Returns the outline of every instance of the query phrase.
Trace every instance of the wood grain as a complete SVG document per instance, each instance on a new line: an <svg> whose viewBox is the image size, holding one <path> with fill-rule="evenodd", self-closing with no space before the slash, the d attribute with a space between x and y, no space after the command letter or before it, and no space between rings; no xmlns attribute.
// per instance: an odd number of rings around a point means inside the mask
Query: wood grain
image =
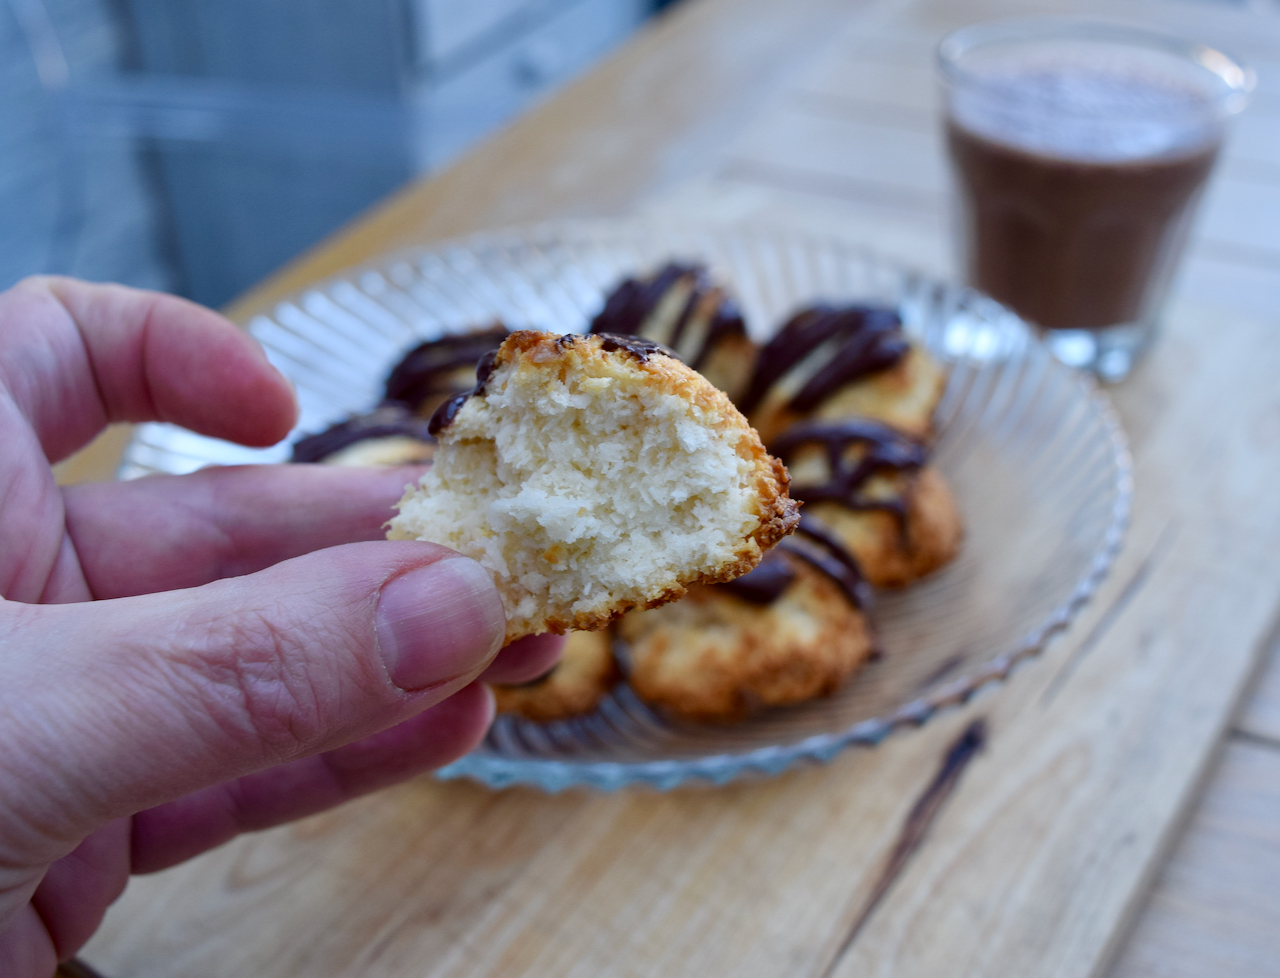
<svg viewBox="0 0 1280 978"><path fill-rule="evenodd" d="M721 789L550 796L422 780L296 825L242 839L187 865L133 883L86 954L110 976L420 976L1091 976L1105 972L1195 799L1277 622L1280 533L1273 488L1280 476L1280 350L1275 306L1247 305L1278 280L1266 254L1252 264L1200 237L1196 259L1202 292L1184 289L1158 346L1113 399L1133 443L1137 492L1133 528L1112 576L1069 633L1002 687L874 750L844 753L830 765ZM945 269L941 176L923 121L932 96L920 73L894 83L858 66L927 56L938 35L958 21L1053 4L932 0L875 4L864 12L836 3L765 4L762 0L698 0L580 84L492 141L440 179L414 187L235 306L241 316L316 277L394 246L498 223L643 205L673 213L800 222ZM1274 776L1265 745L1233 743L1194 831L1224 825L1223 846L1266 847L1275 827L1257 778ZM980 717L989 737L872 913L862 918L913 808L957 736ZM1272 19L1192 5L1132 3L1105 8L1183 31L1203 28L1265 60L1280 51ZM1183 898L1163 883L1119 967L1160 974L1159 937L1180 926L1165 910ZM1275 951L1271 916L1239 915L1240 943ZM1264 227L1224 204L1221 237L1229 246ZM1207 846L1203 873L1264 885ZM1235 289L1229 276L1253 269L1254 293ZM1192 911L1202 935L1218 926L1211 912Z"/></svg>
<svg viewBox="0 0 1280 978"><path fill-rule="evenodd" d="M1187 978L1204 975L1239 978L1280 975L1280 915L1271 896L1280 866L1280 808L1275 797L1280 780L1280 739L1275 736L1280 709L1280 644L1273 633L1259 678L1251 684L1248 699L1204 794L1146 900L1108 978Z"/></svg>
<svg viewBox="0 0 1280 978"><path fill-rule="evenodd" d="M1250 739L1265 742L1280 751L1280 648L1273 648L1270 653L1258 679L1251 687L1250 694L1235 729L1239 733Z"/></svg>
<svg viewBox="0 0 1280 978"><path fill-rule="evenodd" d="M1112 978L1272 978L1280 974L1276 935L1280 933L1280 904L1273 897L1280 872L1280 751L1237 740L1229 744L1211 781L1205 799L1155 887L1148 906L1112 973Z"/></svg>

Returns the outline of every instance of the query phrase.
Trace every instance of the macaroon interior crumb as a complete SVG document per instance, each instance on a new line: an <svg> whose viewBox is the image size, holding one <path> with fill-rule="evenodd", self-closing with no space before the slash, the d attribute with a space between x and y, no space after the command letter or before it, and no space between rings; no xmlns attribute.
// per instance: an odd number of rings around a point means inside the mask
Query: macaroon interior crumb
<svg viewBox="0 0 1280 978"><path fill-rule="evenodd" d="M571 618L622 602L642 606L662 597L674 580L685 583L710 575L741 551L760 519L753 491L753 464L737 450L740 439L754 437L738 417L726 424L724 408L671 393L669 384L654 384L643 365L630 356L590 356L552 366L517 360L500 365L487 382L485 395L470 398L442 435L434 466L403 499L389 535L394 539L423 539L442 543L480 561L494 573L504 594L510 633L541 630L536 623L548 617Z"/></svg>

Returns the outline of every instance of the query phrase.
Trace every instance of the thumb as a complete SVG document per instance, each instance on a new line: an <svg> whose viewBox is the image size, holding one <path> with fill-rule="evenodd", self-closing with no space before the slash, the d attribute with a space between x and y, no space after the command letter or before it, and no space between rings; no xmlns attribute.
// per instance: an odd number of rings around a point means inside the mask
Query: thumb
<svg viewBox="0 0 1280 978"><path fill-rule="evenodd" d="M290 560L258 573L191 589L89 603L41 606L0 603L0 662L4 673L0 688L0 798L5 798L0 845L19 843L23 852L55 858L98 825L224 781L357 740L415 715L468 684L498 652L506 628L502 604L491 577L479 564L433 544L380 542L337 547ZM22 826L32 837L16 840L7 829Z"/></svg>

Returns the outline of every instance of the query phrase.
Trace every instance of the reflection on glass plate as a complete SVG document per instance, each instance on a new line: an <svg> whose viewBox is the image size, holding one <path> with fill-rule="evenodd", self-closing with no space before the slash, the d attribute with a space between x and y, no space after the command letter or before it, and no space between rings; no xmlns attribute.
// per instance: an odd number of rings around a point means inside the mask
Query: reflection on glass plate
<svg viewBox="0 0 1280 978"><path fill-rule="evenodd" d="M296 384L302 412L297 433L311 433L376 403L385 374L405 349L427 338L501 321L509 327L581 332L609 289L626 274L645 271L670 258L702 260L735 291L758 338L813 300L875 301L897 305L909 328L951 367L938 415L935 460L955 491L968 529L961 554L949 567L905 591L879 593L871 614L885 653L833 696L727 727L675 723L642 704L624 685L589 718L542 725L501 717L481 748L441 772L442 777L469 776L494 786L528 782L553 791L577 784L612 789L637 781L665 789L694 777L720 783L745 774L772 774L800 760L826 760L849 744L875 744L900 724L921 724L940 708L961 701L1039 649L1094 592L1119 548L1130 502L1129 462L1121 431L1092 384L1053 359L1017 318L981 295L926 279L842 243L777 229L585 221L477 237L392 257L311 289L249 325L271 358ZM163 425L144 425L127 451L121 476L192 471L204 465L284 461L287 446L252 451Z"/></svg>

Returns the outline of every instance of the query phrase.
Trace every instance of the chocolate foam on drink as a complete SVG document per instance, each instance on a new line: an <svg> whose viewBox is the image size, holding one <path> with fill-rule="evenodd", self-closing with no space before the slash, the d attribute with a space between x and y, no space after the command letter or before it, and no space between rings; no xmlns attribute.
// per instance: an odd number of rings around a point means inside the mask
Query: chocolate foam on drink
<svg viewBox="0 0 1280 978"><path fill-rule="evenodd" d="M990 65L954 93L950 107L951 122L973 134L1029 153L1077 162L1118 163L1184 153L1203 148L1221 137L1221 123L1212 110L1212 93L1180 73L1162 71L1157 67L1114 63L1096 54L1092 57L1008 57Z"/></svg>

